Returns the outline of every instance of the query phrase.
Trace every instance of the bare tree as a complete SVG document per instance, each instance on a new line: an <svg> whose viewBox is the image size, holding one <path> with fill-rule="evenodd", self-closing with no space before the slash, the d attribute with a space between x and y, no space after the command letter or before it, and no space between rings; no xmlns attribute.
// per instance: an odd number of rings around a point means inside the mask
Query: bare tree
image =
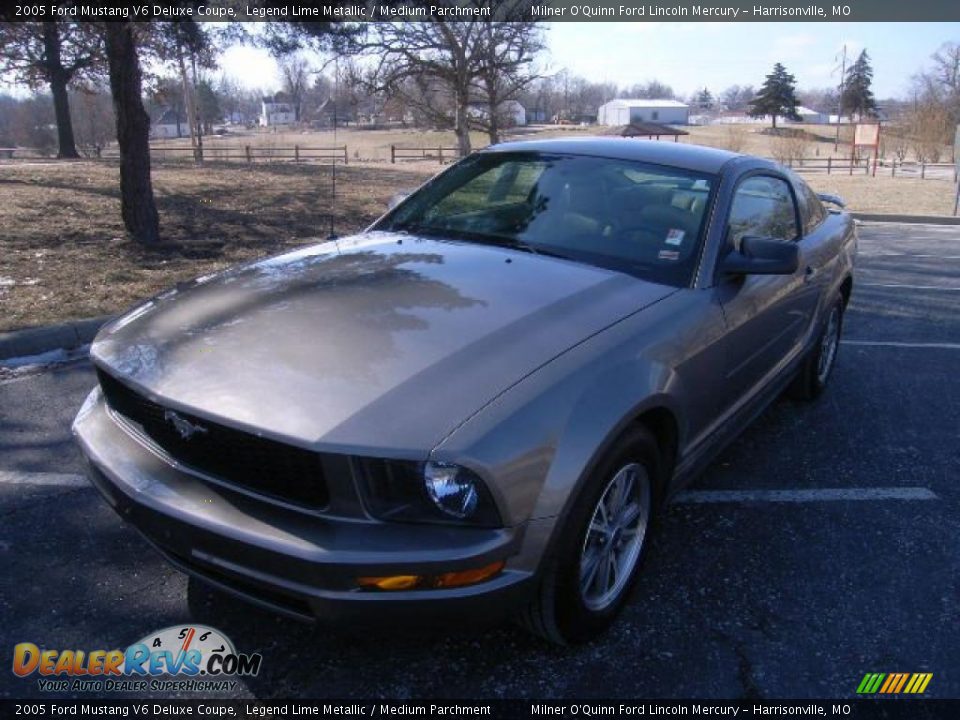
<svg viewBox="0 0 960 720"><path fill-rule="evenodd" d="M960 123L960 43L949 42L942 45L931 57L933 65L930 69L921 72L914 79L914 94L919 95L924 102L936 102L945 107L953 123Z"/></svg>
<svg viewBox="0 0 960 720"><path fill-rule="evenodd" d="M468 110L474 84L478 79L482 61L483 39L483 21L471 20L462 22L377 23L370 26L364 36L351 40L351 51L374 58L376 64L366 76L366 84L373 92L383 92L389 89L399 93L407 93L407 99L427 117L451 122L461 156L470 153L471 146ZM444 108L430 105L430 100L439 90L448 95L452 102L452 118L443 118Z"/></svg>
<svg viewBox="0 0 960 720"><path fill-rule="evenodd" d="M756 92L755 88L751 85L742 86L738 85L734 85L729 87L720 93L720 98L721 102L726 109L730 111L739 111L746 110L748 106L755 96Z"/></svg>
<svg viewBox="0 0 960 720"><path fill-rule="evenodd" d="M92 86L70 94L70 103L77 144L83 153L89 157L100 157L104 148L115 139L116 125L109 90L98 86Z"/></svg>
<svg viewBox="0 0 960 720"><path fill-rule="evenodd" d="M196 94L200 68L211 69L216 66L215 57L219 34L192 20L155 23L142 34L145 48L159 61L174 64L180 78L195 160L203 160L202 126ZM194 3L184 0L178 4L188 6Z"/></svg>
<svg viewBox="0 0 960 720"><path fill-rule="evenodd" d="M521 19L526 3L519 0L499 4L492 19L472 19L455 22L377 23L367 25L362 33L348 38L339 46L350 52L374 58L376 64L366 78L370 90L399 97L439 125L448 124L453 128L460 154L465 155L471 151L469 107L473 101L491 99L496 105L529 82L528 73L537 35L508 28L505 21ZM445 96L450 103L430 104L439 96Z"/></svg>
<svg viewBox="0 0 960 720"><path fill-rule="evenodd" d="M8 94L0 94L0 147L9 147L16 144L14 128L14 116L17 110L19 104L16 98Z"/></svg>
<svg viewBox="0 0 960 720"><path fill-rule="evenodd" d="M308 88L311 71L310 62L301 53L282 58L279 62L279 67L283 83L283 90L289 98L294 110L295 121L300 123L303 100Z"/></svg>
<svg viewBox="0 0 960 720"><path fill-rule="evenodd" d="M34 89L47 85L51 93L55 111L59 145L58 158L78 158L69 106L67 87L74 80L93 73L103 63L102 42L89 24L53 20L40 22L0 22L0 75L5 75Z"/></svg>
<svg viewBox="0 0 960 720"><path fill-rule="evenodd" d="M5 126L4 145L17 145L27 147L41 155L48 156L55 153L57 146L57 134L50 129L54 127L55 119L54 107L51 96L46 93L36 92L29 96L21 98L10 98L10 106L5 111L0 123Z"/></svg>
<svg viewBox="0 0 960 720"><path fill-rule="evenodd" d="M881 143L882 147L881 156L885 156L888 150L896 162L904 162L910 146L909 133L909 128L903 124L889 125L881 136Z"/></svg>
<svg viewBox="0 0 960 720"><path fill-rule="evenodd" d="M934 97L928 97L918 101L907 116L907 126L912 148L918 161L939 162L950 139L953 121L948 107Z"/></svg>
<svg viewBox="0 0 960 720"><path fill-rule="evenodd" d="M673 89L668 85L658 80L654 79L643 83L635 84L629 87L622 88L622 96L632 98L655 99L673 99L675 96Z"/></svg>
<svg viewBox="0 0 960 720"><path fill-rule="evenodd" d="M823 88L806 88L798 90L798 96L802 98L805 106L822 112L828 112L832 109L834 113L839 101L839 95L837 87L825 87Z"/></svg>
<svg viewBox="0 0 960 720"><path fill-rule="evenodd" d="M477 49L480 57L475 84L478 95L482 97L486 107L486 113L473 116L477 125L488 134L491 145L500 142L500 131L503 121L504 103L509 100L515 100L524 89L540 77L533 65L534 60L544 48L544 42L540 26L534 23L508 23L487 21L480 25L480 39Z"/></svg>

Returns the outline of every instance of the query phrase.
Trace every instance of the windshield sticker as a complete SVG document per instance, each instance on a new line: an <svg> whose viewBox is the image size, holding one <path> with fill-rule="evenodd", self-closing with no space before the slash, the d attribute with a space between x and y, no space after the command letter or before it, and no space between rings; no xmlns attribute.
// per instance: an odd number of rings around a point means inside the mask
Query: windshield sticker
<svg viewBox="0 0 960 720"><path fill-rule="evenodd" d="M666 260L675 261L679 259L679 251L671 250L660 250L658 254L658 259L662 260Z"/></svg>
<svg viewBox="0 0 960 720"><path fill-rule="evenodd" d="M683 241L685 234L683 230L672 228L668 230L668 232L665 241L666 244L675 246L679 246Z"/></svg>

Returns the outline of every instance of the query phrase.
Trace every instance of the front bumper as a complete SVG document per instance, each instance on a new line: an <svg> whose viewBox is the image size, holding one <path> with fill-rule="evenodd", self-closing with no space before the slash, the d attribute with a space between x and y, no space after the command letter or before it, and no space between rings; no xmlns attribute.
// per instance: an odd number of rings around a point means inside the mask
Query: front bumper
<svg viewBox="0 0 960 720"><path fill-rule="evenodd" d="M87 459L91 482L123 518L132 524L175 566L229 593L282 614L304 620L385 619L394 622L401 618L459 616L472 611L488 616L509 610L528 598L533 586L533 573L511 567L510 558L519 554L527 525L496 529L388 523L366 518L313 513L269 502L211 481L172 462L112 416L98 390L93 392L74 422L73 431ZM431 575L479 567L500 560L507 560L507 568L489 581L459 588L386 592L363 590L355 584L358 577L403 574Z"/></svg>

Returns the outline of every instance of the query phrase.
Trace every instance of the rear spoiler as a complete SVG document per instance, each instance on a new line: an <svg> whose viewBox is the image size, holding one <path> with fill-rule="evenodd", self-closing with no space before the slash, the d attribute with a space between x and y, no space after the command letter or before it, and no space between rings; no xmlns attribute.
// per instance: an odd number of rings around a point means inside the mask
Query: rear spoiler
<svg viewBox="0 0 960 720"><path fill-rule="evenodd" d="M841 197L837 195L826 193L819 193L818 196L820 200L827 203L832 204L842 209L845 208L845 203Z"/></svg>

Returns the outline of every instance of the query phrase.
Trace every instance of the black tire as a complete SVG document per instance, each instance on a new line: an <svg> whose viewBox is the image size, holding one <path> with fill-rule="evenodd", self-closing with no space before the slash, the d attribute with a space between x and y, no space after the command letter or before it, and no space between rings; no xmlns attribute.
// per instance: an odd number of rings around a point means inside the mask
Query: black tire
<svg viewBox="0 0 960 720"><path fill-rule="evenodd" d="M521 624L532 632L556 644L564 645L580 643L591 639L606 630L614 621L628 600L640 574L656 516L656 510L662 494L664 467L656 441L648 430L639 426L630 429L615 442L584 484L572 506L553 551L544 561L545 565L536 595L520 616ZM634 465L642 466L649 479L645 527L637 556L631 570L614 598L606 606L590 608L581 589L581 560L586 557L588 543L594 541L587 536L600 502L620 472Z"/></svg>
<svg viewBox="0 0 960 720"><path fill-rule="evenodd" d="M833 370L839 350L840 338L842 334L843 320L845 305L843 297L838 297L832 305L814 345L803 362L795 379L787 391L793 399L809 401L818 398L825 389ZM832 334L832 351L828 339L828 334ZM832 322L836 322L834 333ZM826 363L825 372L822 363Z"/></svg>

